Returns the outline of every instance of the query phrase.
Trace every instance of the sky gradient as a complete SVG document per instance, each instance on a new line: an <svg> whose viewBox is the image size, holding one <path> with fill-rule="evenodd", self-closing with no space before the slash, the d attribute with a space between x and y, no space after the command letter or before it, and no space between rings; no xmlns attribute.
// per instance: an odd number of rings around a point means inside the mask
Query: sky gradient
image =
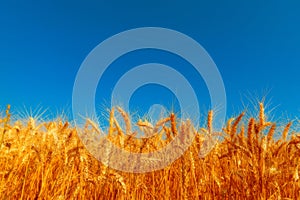
<svg viewBox="0 0 300 200"><path fill-rule="evenodd" d="M227 98L227 115L232 116L243 109L243 101L247 106L249 99L260 98L267 94L267 99L271 104L271 108L276 107L276 116L284 113L293 118L299 116L300 108L300 86L298 82L300 71L300 1L294 1L211 1L155 1L58 1L54 0L41 2L35 1L17 2L19 1L2 2L0 8L0 22L1 26L0 37L0 108L4 109L6 104L11 104L14 109L18 109L41 106L55 113L65 109L71 109L73 84L81 64L90 51L107 38L120 32L130 29L149 26L169 28L183 33L194 39L204 47L216 64L222 76L225 86ZM209 108L209 96L203 80L189 69L188 64L171 54L150 50L131 52L115 61L109 68L100 83L105 85L106 91L97 91L96 104L103 107L108 105L108 100L113 85L122 74L132 66L149 62L163 63L174 67L187 66L183 72L192 83L198 84L197 88L201 97L200 107L205 109ZM164 103L168 105L176 104L174 96L165 89L155 85L148 85L137 91L132 98L132 108L146 110L152 103Z"/></svg>

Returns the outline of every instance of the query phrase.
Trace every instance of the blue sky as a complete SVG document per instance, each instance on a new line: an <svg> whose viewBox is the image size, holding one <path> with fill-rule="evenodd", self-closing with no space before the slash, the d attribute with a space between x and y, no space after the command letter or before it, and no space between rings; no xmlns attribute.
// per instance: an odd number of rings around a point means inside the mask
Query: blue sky
<svg viewBox="0 0 300 200"><path fill-rule="evenodd" d="M271 107L275 107L278 115L285 112L291 117L296 117L300 111L300 86L298 82L300 71L300 1L180 1L172 0L160 1L156 0L146 1L54 1L12 1L2 2L0 8L0 23L1 27L0 36L0 107L4 108L6 104L11 104L14 109L18 109L41 106L55 112L65 109L71 109L73 84L81 64L90 51L103 41L111 36L123 31L134 28L151 26L169 28L183 33L193 38L203 46L215 62L222 76L225 85L227 98L227 112L229 116L243 109L243 102L248 102L248 98L261 97L268 93L267 100L271 101ZM96 104L105 107L108 103L111 89L118 78L132 66L149 62L165 63L175 68L181 65L187 65L185 61L165 52L159 52L152 50L146 50L131 53L122 57L112 64L100 82L105 85L106 91L97 92ZM147 110L152 103L162 103L169 106L177 102L168 90L156 85L148 85L137 91L133 96L131 101L133 109ZM210 100L204 81L186 66L184 73L192 83L198 83L197 90L201 99L200 108L208 108Z"/></svg>

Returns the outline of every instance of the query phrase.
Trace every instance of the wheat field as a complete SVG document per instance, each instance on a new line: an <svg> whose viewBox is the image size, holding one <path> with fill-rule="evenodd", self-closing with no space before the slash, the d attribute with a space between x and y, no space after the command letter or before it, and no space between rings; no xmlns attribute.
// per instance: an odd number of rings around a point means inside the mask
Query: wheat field
<svg viewBox="0 0 300 200"><path fill-rule="evenodd" d="M82 133L93 133L101 135L99 145L104 137L119 147L129 152L142 153L154 151L163 148L179 134L187 134L192 131L195 135L191 146L174 162L162 169L146 173L131 173L115 170L100 162L88 152L78 134L77 130L70 122L59 120L39 123L33 118L29 118L26 123L19 121L11 122L10 106L7 107L5 114L0 120L0 199L125 199L241 199L300 199L299 163L300 159L300 134L291 131L292 123L287 123L280 133L280 138L273 137L280 132L277 124L266 120L263 103L259 104L260 111L258 115L246 119L245 112L229 120L221 133L215 133L212 124L213 116L213 110L208 113L206 126L196 130L189 121L180 122L174 114L153 124L141 119L137 124L146 135L153 131L157 134L144 139L135 138L128 115L120 108L113 109L110 114L108 132L104 135L92 120L87 119L85 126L80 129ZM213 134L218 134L222 137L204 157L199 156L199 152L204 152L210 139ZM125 128L121 127L115 117L114 112L120 113L125 123ZM108 152L108 161L111 152Z"/></svg>

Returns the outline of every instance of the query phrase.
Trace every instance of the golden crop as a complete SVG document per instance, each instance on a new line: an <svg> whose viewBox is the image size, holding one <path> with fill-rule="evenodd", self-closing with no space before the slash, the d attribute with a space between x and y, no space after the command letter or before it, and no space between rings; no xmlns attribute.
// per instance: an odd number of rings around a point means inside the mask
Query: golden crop
<svg viewBox="0 0 300 200"><path fill-rule="evenodd" d="M222 138L204 158L198 156L205 149L210 137L215 133L212 126L213 112L209 112L206 127L197 130L187 121L180 124L174 114L153 124L140 120L137 124L146 135L150 133L158 133L147 138L139 139L135 137L128 115L120 108L115 109L124 118L125 126L124 131L119 125L112 109L109 120L110 125L107 135L103 135L94 122L90 119L86 119L86 126L81 129L83 133L94 132L105 137L121 148L131 152L141 153L154 151L162 148L172 141L179 133L189 134L185 131L193 131L196 135L192 144L182 156L170 165L163 169L147 173L128 173L114 170L104 165L92 156L85 148L78 136L77 130L68 123L61 120L41 123L37 123L33 118L28 119L28 124L17 122L11 123L8 106L5 118L0 119L0 199L160 199L300 199L300 191L299 169L300 161L300 135L296 133L290 133L291 123L287 124L282 133L282 137L275 140L276 124L265 120L264 107L260 103L260 115L256 118L251 118L245 122L243 113L237 117L230 119L221 134Z"/></svg>

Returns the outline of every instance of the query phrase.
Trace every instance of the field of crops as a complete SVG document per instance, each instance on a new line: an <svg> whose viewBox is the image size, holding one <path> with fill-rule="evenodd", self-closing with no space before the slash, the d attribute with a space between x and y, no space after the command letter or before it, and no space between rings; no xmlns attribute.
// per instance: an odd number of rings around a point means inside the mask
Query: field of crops
<svg viewBox="0 0 300 200"><path fill-rule="evenodd" d="M0 199L162 199L300 199L300 183L299 176L300 154L300 134L292 131L293 124L288 122L282 130L274 123L266 120L263 104L259 104L260 110L259 115L248 118L244 113L229 120L221 133L215 133L212 125L213 115L212 111L208 113L207 126L196 130L189 121L180 122L173 113L168 118L162 119L153 125L143 119L136 124L147 134L150 130L158 133L145 139L135 139L129 118L125 112L120 108L111 111L109 122L110 126L107 134L103 134L92 120L86 119L86 126L82 128L81 133L93 132L100 135L99 145L104 137L126 151L140 153L155 151L163 148L173 140L176 136L192 132L196 134L190 147L174 162L163 169L145 173L131 173L115 170L101 163L87 151L77 133L78 130L67 121L60 120L38 123L34 118L29 118L26 122L12 121L9 106L0 121ZM206 150L211 137L218 134L223 138L203 158L198 154ZM116 112L120 113L124 120L124 129L120 126L114 114ZM281 130L279 139L273 136L279 134L278 130ZM106 152L109 160L112 152Z"/></svg>

